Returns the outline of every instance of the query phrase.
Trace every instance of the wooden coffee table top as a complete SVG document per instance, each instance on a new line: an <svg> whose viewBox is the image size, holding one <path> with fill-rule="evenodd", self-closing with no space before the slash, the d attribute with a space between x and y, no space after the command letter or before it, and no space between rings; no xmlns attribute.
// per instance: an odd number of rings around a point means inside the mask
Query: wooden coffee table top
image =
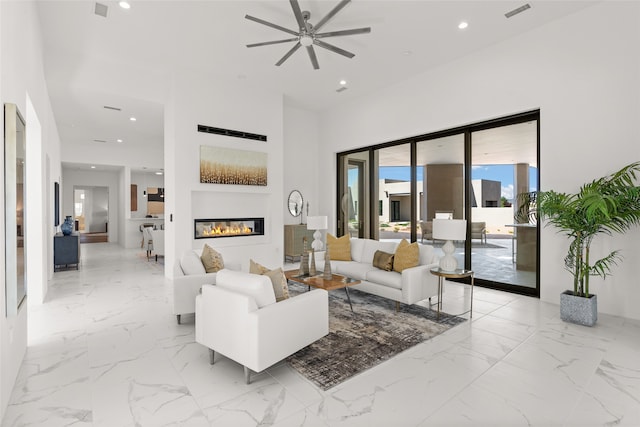
<svg viewBox="0 0 640 427"><path fill-rule="evenodd" d="M322 272L315 276L299 277L298 278L299 270L287 270L285 274L286 279L291 281L321 289L327 290L327 291L344 288L361 283L360 280L353 279L337 274L332 274L332 280L326 280L322 278Z"/></svg>

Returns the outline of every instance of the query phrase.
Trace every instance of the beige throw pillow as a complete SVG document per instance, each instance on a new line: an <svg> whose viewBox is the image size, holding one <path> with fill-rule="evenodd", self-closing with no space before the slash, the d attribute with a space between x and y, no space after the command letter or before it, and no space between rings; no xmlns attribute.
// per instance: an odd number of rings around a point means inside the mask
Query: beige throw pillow
<svg viewBox="0 0 640 427"><path fill-rule="evenodd" d="M271 270L254 261L251 258L249 271L251 274L266 275L271 281L277 303L278 302L289 298L288 284L282 268L279 268Z"/></svg>
<svg viewBox="0 0 640 427"><path fill-rule="evenodd" d="M328 233L327 236L327 244L330 260L351 261L351 256L350 237L348 234L338 238Z"/></svg>
<svg viewBox="0 0 640 427"><path fill-rule="evenodd" d="M204 266L206 273L218 272L220 270L224 268L224 264L223 259L221 254L216 251L207 244L205 244L202 251L201 260Z"/></svg>
<svg viewBox="0 0 640 427"><path fill-rule="evenodd" d="M417 242L411 243L411 244L405 239L403 239L398 246L395 253L393 264L393 270L401 273L405 269L417 266L419 265L419 247Z"/></svg>
<svg viewBox="0 0 640 427"><path fill-rule="evenodd" d="M373 262L373 266L380 269L387 271L392 271L394 262L394 254L387 253L379 250L374 253Z"/></svg>

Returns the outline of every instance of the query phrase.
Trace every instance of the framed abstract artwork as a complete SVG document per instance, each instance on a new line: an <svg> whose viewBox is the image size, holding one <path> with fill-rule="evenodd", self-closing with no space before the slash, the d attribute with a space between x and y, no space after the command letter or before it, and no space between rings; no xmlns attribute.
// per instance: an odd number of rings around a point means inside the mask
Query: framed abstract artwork
<svg viewBox="0 0 640 427"><path fill-rule="evenodd" d="M226 184L267 186L267 153L208 146L200 146L200 183Z"/></svg>

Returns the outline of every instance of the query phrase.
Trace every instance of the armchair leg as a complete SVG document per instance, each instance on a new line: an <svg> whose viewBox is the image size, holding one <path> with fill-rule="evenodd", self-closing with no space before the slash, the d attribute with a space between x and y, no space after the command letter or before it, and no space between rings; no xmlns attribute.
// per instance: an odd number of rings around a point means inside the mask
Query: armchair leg
<svg viewBox="0 0 640 427"><path fill-rule="evenodd" d="M215 354L214 350L210 349L209 350L209 362L212 366L214 363Z"/></svg>
<svg viewBox="0 0 640 427"><path fill-rule="evenodd" d="M248 367L244 366L244 373L245 381L247 385L250 384L250 379L251 371Z"/></svg>
<svg viewBox="0 0 640 427"><path fill-rule="evenodd" d="M176 315L177 319L177 324L181 324L181 315L179 314Z"/></svg>
<svg viewBox="0 0 640 427"><path fill-rule="evenodd" d="M399 312L400 307L400 303L397 301L396 300L395 308L396 312Z"/></svg>

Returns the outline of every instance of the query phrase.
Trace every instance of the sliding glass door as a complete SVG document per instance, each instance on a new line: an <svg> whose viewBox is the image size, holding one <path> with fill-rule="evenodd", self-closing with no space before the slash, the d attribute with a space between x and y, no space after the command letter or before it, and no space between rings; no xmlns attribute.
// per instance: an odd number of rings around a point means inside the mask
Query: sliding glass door
<svg viewBox="0 0 640 427"><path fill-rule="evenodd" d="M536 296L540 294L538 275L539 241L535 212L535 192L538 188L539 112L535 111L380 145L338 155L338 235L397 241L405 239L440 248L443 242L433 241L432 222L435 218L467 219L467 240L455 242L458 264L475 272L476 284Z"/></svg>
<svg viewBox="0 0 640 427"><path fill-rule="evenodd" d="M369 238L370 211L368 205L370 191L368 190L369 186L368 172L369 170L369 151L363 151L342 156L339 160L339 201L338 236L348 234L352 237L358 237Z"/></svg>
<svg viewBox="0 0 640 427"><path fill-rule="evenodd" d="M473 195L471 210L472 231L471 240L472 249L471 266L477 278L499 283L514 290L522 291L522 287L536 289L537 285L538 243L538 231L535 215L528 215L535 207L535 200L530 196L538 189L537 146L538 120L528 121L471 132L472 172L471 180Z"/></svg>

